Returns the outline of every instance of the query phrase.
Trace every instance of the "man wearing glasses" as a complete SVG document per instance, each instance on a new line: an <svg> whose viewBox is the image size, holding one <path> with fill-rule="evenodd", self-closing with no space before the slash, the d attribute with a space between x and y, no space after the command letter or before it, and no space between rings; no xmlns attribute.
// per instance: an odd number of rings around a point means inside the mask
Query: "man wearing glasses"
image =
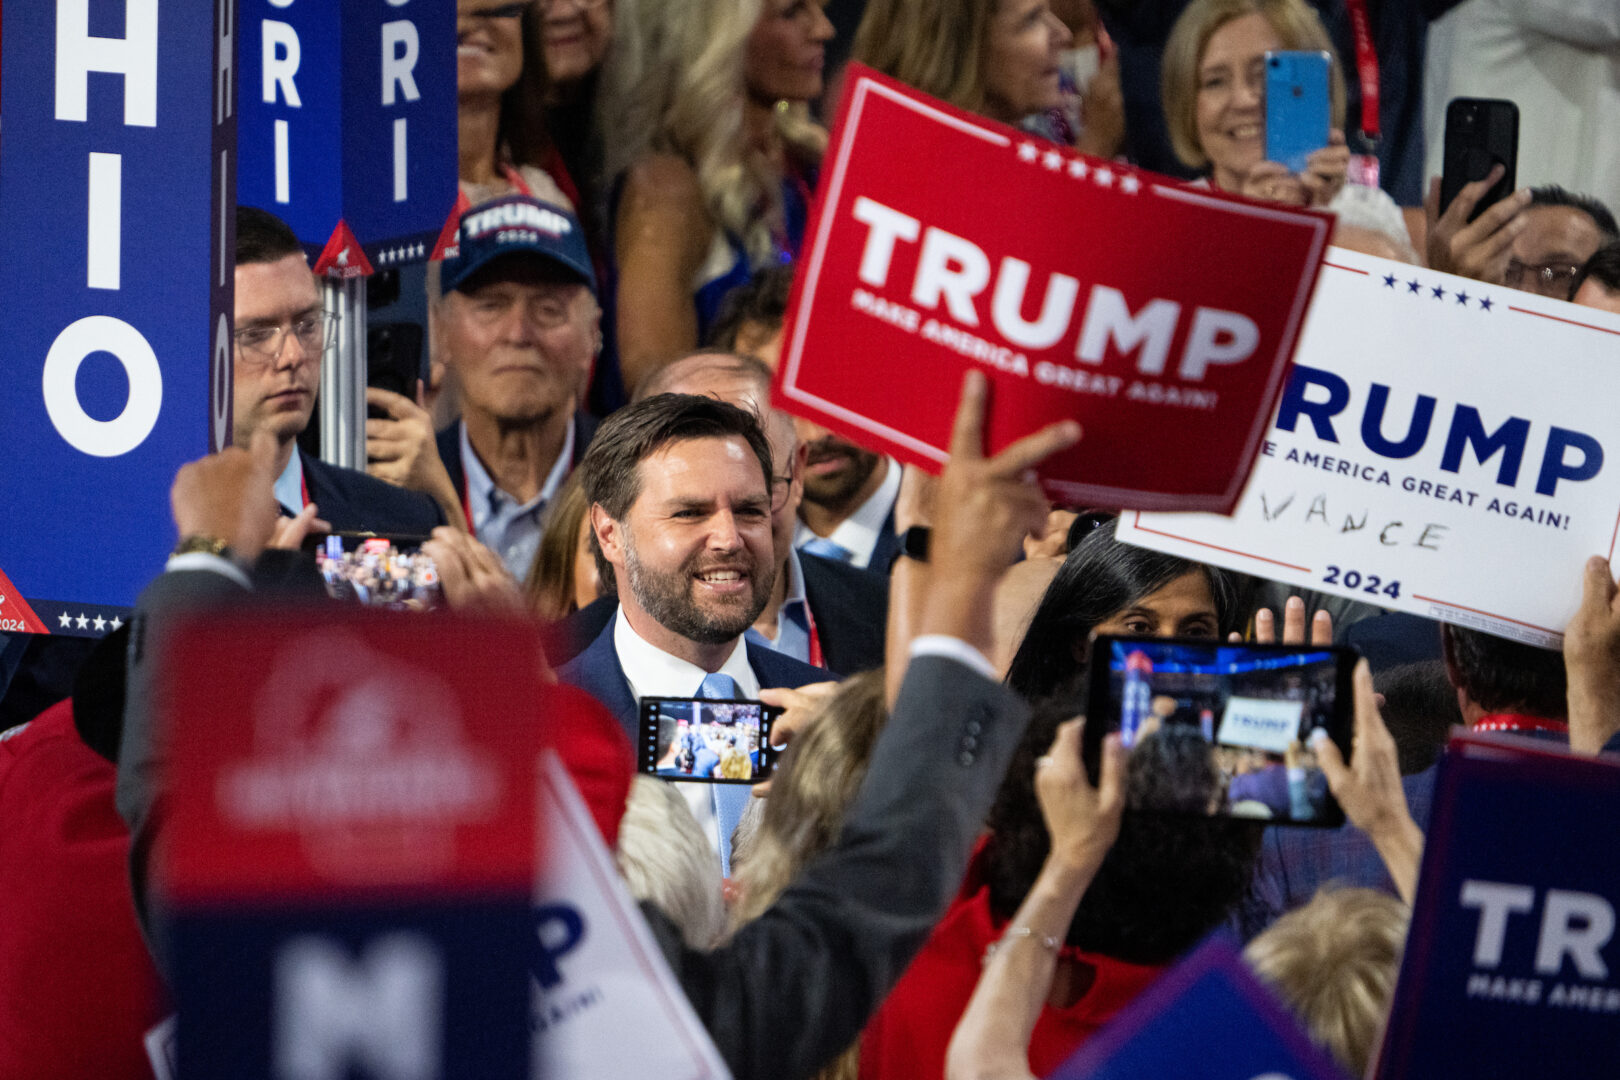
<svg viewBox="0 0 1620 1080"><path fill-rule="evenodd" d="M237 208L233 443L246 449L259 429L273 433L278 444L276 500L286 513L295 516L311 503L316 505L318 516L336 531L370 531L385 535L425 535L447 519L431 498L388 485L361 472L342 468L300 454L295 438L309 425L320 375L321 357L336 328L323 311L315 280L294 232L276 216L252 207Z"/></svg>
<svg viewBox="0 0 1620 1080"><path fill-rule="evenodd" d="M1500 165L1485 178L1465 186L1439 219L1431 218L1428 251L1432 268L1557 299L1570 299L1572 285L1582 265L1604 244L1618 237L1614 215L1597 199L1567 191L1558 185L1521 189L1493 205L1470 223L1467 216L1500 175ZM1430 213L1437 207L1438 190L1431 191Z"/></svg>

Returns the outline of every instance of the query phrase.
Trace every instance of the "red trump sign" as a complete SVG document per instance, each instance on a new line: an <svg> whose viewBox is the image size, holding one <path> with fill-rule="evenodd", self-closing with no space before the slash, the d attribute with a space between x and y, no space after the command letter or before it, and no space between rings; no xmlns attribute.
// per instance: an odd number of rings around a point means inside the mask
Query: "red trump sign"
<svg viewBox="0 0 1620 1080"><path fill-rule="evenodd" d="M1077 418L1086 430L1081 443L1043 466L1043 480L1053 494L1070 503L1170 510L1231 511L1242 489L1289 362L1332 224L1327 215L1234 198L1084 155L945 105L857 65L852 66L788 320L776 389L778 405L900 459L935 470L944 462L960 379L971 365L987 371L993 386L988 436L992 451L1057 419Z"/></svg>

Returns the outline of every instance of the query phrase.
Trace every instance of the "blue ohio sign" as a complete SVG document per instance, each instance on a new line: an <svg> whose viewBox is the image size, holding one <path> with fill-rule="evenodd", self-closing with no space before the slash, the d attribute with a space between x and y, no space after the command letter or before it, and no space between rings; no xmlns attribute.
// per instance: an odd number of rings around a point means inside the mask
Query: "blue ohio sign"
<svg viewBox="0 0 1620 1080"><path fill-rule="evenodd" d="M317 271L348 277L427 258L457 198L456 0L241 0L239 144L244 162L237 185L238 202L267 209L286 220L314 257Z"/></svg>
<svg viewBox="0 0 1620 1080"><path fill-rule="evenodd" d="M3 5L3 153L0 160L0 276L10 301L0 332L0 430L7 445L0 473L0 630L95 636L121 624L141 585L159 569L175 539L167 492L179 465L224 445L229 433L235 120L235 0L36 0Z"/></svg>

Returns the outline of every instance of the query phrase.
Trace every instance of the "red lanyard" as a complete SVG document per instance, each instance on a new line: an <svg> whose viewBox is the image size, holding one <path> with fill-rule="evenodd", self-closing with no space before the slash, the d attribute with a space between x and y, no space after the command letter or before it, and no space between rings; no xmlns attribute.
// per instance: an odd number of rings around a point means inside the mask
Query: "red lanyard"
<svg viewBox="0 0 1620 1080"><path fill-rule="evenodd" d="M464 464L463 466L462 506L468 530L468 534L476 538L477 534L470 503L470 484Z"/></svg>
<svg viewBox="0 0 1620 1080"><path fill-rule="evenodd" d="M1379 103L1379 64L1365 0L1345 0L1351 23L1361 95L1361 133L1369 145L1365 148L1370 151L1376 146L1380 136Z"/></svg>
<svg viewBox="0 0 1620 1080"><path fill-rule="evenodd" d="M307 481L301 470L300 473L300 484L301 498L302 502L300 507L300 511L309 504L310 500L307 485Z"/></svg>
<svg viewBox="0 0 1620 1080"><path fill-rule="evenodd" d="M803 604L807 622L809 642L808 655L808 663L812 666L820 668L825 667L819 636L814 617L807 600L803 600Z"/></svg>

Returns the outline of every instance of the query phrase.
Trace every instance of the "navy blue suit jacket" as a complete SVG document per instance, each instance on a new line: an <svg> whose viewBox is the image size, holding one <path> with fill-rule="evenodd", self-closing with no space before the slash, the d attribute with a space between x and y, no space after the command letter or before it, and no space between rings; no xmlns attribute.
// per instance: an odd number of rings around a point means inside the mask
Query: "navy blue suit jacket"
<svg viewBox="0 0 1620 1080"><path fill-rule="evenodd" d="M586 650L560 668L557 673L560 681L587 691L606 707L625 728L632 746L636 745L638 734L637 701L619 663L613 638L615 621L610 619L607 625ZM762 688L795 687L828 679L828 672L750 642L745 642L749 663Z"/></svg>
<svg viewBox="0 0 1620 1080"><path fill-rule="evenodd" d="M439 431L436 437L436 444L439 455L448 472L458 497L464 500L466 493L466 477L461 451L460 426L459 421ZM575 437L570 467L576 467L583 457L598 424L597 419L584 411L574 413Z"/></svg>
<svg viewBox="0 0 1620 1080"><path fill-rule="evenodd" d="M319 517L330 523L334 532L373 532L383 536L426 536L435 527L447 523L442 509L431 496L395 486L362 472L333 465L307 454L300 454L309 501L317 504Z"/></svg>

